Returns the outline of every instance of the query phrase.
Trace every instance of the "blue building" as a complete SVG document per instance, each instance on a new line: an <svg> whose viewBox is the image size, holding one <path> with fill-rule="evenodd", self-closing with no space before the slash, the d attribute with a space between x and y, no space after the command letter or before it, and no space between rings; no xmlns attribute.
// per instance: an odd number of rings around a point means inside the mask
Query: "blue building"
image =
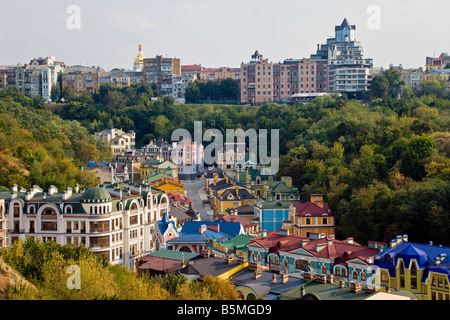
<svg viewBox="0 0 450 320"><path fill-rule="evenodd" d="M289 220L289 207L292 201L272 200L274 201L256 201L254 208L254 222L260 223L260 229L269 232L273 231L277 232L283 225L283 221Z"/></svg>

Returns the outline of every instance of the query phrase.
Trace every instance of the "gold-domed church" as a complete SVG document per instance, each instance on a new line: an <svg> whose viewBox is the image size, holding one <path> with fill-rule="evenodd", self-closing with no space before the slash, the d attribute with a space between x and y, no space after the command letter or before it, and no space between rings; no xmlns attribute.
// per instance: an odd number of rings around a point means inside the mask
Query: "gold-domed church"
<svg viewBox="0 0 450 320"><path fill-rule="evenodd" d="M134 65L133 69L136 71L142 71L143 69L145 56L143 55L142 44L143 43L139 43L139 53L137 57L136 57L134 61Z"/></svg>

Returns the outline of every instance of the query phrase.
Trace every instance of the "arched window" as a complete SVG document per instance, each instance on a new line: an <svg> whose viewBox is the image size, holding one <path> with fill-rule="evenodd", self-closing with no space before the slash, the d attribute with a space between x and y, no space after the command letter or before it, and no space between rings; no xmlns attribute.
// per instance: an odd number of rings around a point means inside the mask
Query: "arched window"
<svg viewBox="0 0 450 320"><path fill-rule="evenodd" d="M98 208L96 205L94 208L94 213L97 214L98 214Z"/></svg>
<svg viewBox="0 0 450 320"><path fill-rule="evenodd" d="M341 271L340 268L335 268L335 274L337 275L341 275Z"/></svg>
<svg viewBox="0 0 450 320"><path fill-rule="evenodd" d="M358 278L358 273L356 270L352 272L352 279L353 279L357 280Z"/></svg>
<svg viewBox="0 0 450 320"><path fill-rule="evenodd" d="M362 281L366 281L366 274L363 270L360 274L361 280Z"/></svg>
<svg viewBox="0 0 450 320"><path fill-rule="evenodd" d="M72 207L69 205L65 207L65 212L69 214L73 213L72 212Z"/></svg>
<svg viewBox="0 0 450 320"><path fill-rule="evenodd" d="M402 275L404 275L404 266L403 261L400 261L399 266L399 273Z"/></svg>
<svg viewBox="0 0 450 320"><path fill-rule="evenodd" d="M20 215L20 205L17 203L16 202L13 206L13 216L14 218L18 218Z"/></svg>
<svg viewBox="0 0 450 320"><path fill-rule="evenodd" d="M342 270L342 276L346 277L347 275L347 271L344 267Z"/></svg>
<svg viewBox="0 0 450 320"><path fill-rule="evenodd" d="M411 276L417 276L417 269L416 264L413 260L411 263Z"/></svg>
<svg viewBox="0 0 450 320"><path fill-rule="evenodd" d="M29 213L31 214L35 214L35 208L32 204L29 208Z"/></svg>
<svg viewBox="0 0 450 320"><path fill-rule="evenodd" d="M321 268L322 274L326 274L327 272L327 268L324 264Z"/></svg>
<svg viewBox="0 0 450 320"><path fill-rule="evenodd" d="M130 207L130 210L137 210L138 208L137 204L134 202L133 202Z"/></svg>
<svg viewBox="0 0 450 320"><path fill-rule="evenodd" d="M43 208L42 215L55 215L57 214L55 210L52 208L48 207L44 209Z"/></svg>

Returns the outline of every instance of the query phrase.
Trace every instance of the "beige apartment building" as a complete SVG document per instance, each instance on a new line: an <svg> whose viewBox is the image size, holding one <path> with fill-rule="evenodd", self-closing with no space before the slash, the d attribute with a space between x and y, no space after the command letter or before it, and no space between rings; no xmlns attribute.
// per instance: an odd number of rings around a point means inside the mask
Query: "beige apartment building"
<svg viewBox="0 0 450 320"><path fill-rule="evenodd" d="M269 102L276 102L285 101L295 94L300 93L308 93L323 92L324 88L317 92L316 78L317 63L310 58L296 59L287 59L282 62L276 63L268 62L257 50L252 56L252 60L248 63L241 64L241 103L246 104L260 105ZM323 65L320 72L324 72Z"/></svg>
<svg viewBox="0 0 450 320"><path fill-rule="evenodd" d="M73 67L67 67L64 72L62 77L63 85L63 89L67 86L71 86L75 94L79 94L85 91L92 93L98 93L100 85L100 80L103 70L99 67L71 66Z"/></svg>

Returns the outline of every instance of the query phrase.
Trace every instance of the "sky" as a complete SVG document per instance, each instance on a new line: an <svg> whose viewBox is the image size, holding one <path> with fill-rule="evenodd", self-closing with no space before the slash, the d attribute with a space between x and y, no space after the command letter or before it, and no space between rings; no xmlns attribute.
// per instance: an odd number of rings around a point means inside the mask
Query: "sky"
<svg viewBox="0 0 450 320"><path fill-rule="evenodd" d="M205 67L240 67L241 63L250 61L252 54L257 50L270 61L277 62L290 58L309 57L328 38L334 36L334 27L341 24L345 17L356 29L356 39L363 45L365 58L373 58L375 68L402 64L404 68L424 67L426 56L438 56L443 52L450 52L450 39L448 35L450 28L450 0L433 0L432 5L426 0L276 0L127 0L68 0L12 1L0 0L0 65L23 64L36 57L52 56L68 65L99 66L107 70L117 67L131 69L138 52L138 44L142 42L145 57L160 55L181 59L181 65L200 64Z"/></svg>

